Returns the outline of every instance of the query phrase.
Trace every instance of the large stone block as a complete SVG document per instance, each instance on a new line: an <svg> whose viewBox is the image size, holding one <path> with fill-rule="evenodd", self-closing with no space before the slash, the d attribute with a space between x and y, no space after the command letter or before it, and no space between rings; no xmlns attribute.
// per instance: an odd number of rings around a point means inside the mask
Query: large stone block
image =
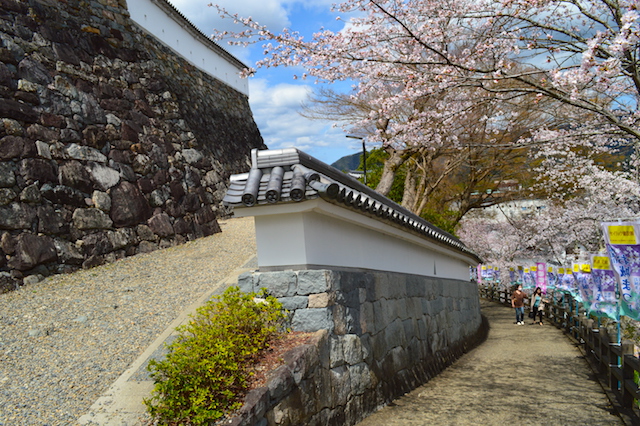
<svg viewBox="0 0 640 426"><path fill-rule="evenodd" d="M329 358L329 367L334 368L344 364L344 360L343 341L342 336L331 335L328 340Z"/></svg>
<svg viewBox="0 0 640 426"><path fill-rule="evenodd" d="M151 210L146 200L135 185L125 181L111 189L111 196L112 202L110 214L115 226L121 227L134 225L145 222L151 216Z"/></svg>
<svg viewBox="0 0 640 426"><path fill-rule="evenodd" d="M175 234L175 231L172 225L170 218L166 213L162 212L151 217L148 221L148 225L152 232L161 237L167 237Z"/></svg>
<svg viewBox="0 0 640 426"><path fill-rule="evenodd" d="M302 271L299 271L297 279L297 293L301 295L306 295L326 292L331 290L329 278L328 276L329 272L324 270L306 270Z"/></svg>
<svg viewBox="0 0 640 426"><path fill-rule="evenodd" d="M106 191L116 185L120 180L120 173L112 168L106 166L95 162L89 162L88 168L91 175L91 178L95 185L99 190Z"/></svg>
<svg viewBox="0 0 640 426"><path fill-rule="evenodd" d="M308 308L323 308L331 306L335 303L335 293L324 292L326 293L310 294L309 296L305 296L308 300Z"/></svg>
<svg viewBox="0 0 640 426"><path fill-rule="evenodd" d="M83 161L91 161L101 163L107 163L107 157L98 150L87 146L83 146L73 143L64 148L64 153L65 157L69 159L73 159Z"/></svg>
<svg viewBox="0 0 640 426"><path fill-rule="evenodd" d="M387 334L386 329L382 329L382 330L375 334L371 335L370 340L371 342L372 354L375 361L379 362L383 360L391 348L387 346Z"/></svg>
<svg viewBox="0 0 640 426"><path fill-rule="evenodd" d="M359 395L363 394L370 388L373 381L371 372L367 364L363 362L353 365L348 366L349 373L351 385L351 390L353 395Z"/></svg>
<svg viewBox="0 0 640 426"><path fill-rule="evenodd" d="M0 139L0 160L9 160L20 157L24 149L24 138L17 136L5 136Z"/></svg>
<svg viewBox="0 0 640 426"><path fill-rule="evenodd" d="M41 184L46 183L58 184L58 179L51 161L39 158L26 158L21 161L19 167L19 173L28 185L37 181Z"/></svg>
<svg viewBox="0 0 640 426"><path fill-rule="evenodd" d="M269 391L269 397L271 401L276 401L281 399L289 393L295 382L291 370L286 366L282 365L269 374L267 387Z"/></svg>
<svg viewBox="0 0 640 426"><path fill-rule="evenodd" d="M270 294L277 298L293 296L296 294L296 287L297 277L294 271L280 271L276 272L268 272L257 274L257 281L256 285L258 289L265 288L269 291Z"/></svg>
<svg viewBox="0 0 640 426"><path fill-rule="evenodd" d="M353 334L348 334L341 336L343 343L343 349L344 359L347 364L351 365L360 364L363 360L363 354L362 347L360 339L357 335Z"/></svg>
<svg viewBox="0 0 640 426"><path fill-rule="evenodd" d="M241 291L247 293L251 293L255 292L254 281L254 273L250 272L245 272L238 276L238 286Z"/></svg>
<svg viewBox="0 0 640 426"><path fill-rule="evenodd" d="M296 311L292 319L292 328L297 331L301 331L310 332L325 329L333 332L333 317L330 308L322 308L320 309L301 309Z"/></svg>
<svg viewBox="0 0 640 426"><path fill-rule="evenodd" d="M51 74L46 66L41 62L35 59L31 56L22 59L18 65L18 76L22 79L45 86L53 81Z"/></svg>
<svg viewBox="0 0 640 426"><path fill-rule="evenodd" d="M309 306L309 297L305 296L293 296L291 297L282 297L278 299L283 306L283 308L289 311L293 311L306 308Z"/></svg>
<svg viewBox="0 0 640 426"><path fill-rule="evenodd" d="M409 318L402 321L403 326L404 330L404 334L407 339L411 339L412 337L416 336L417 332L417 320L413 318Z"/></svg>
<svg viewBox="0 0 640 426"><path fill-rule="evenodd" d="M400 319L396 319L396 320L389 324L386 329L387 341L387 347L392 348L406 345L406 338L403 323Z"/></svg>
<svg viewBox="0 0 640 426"><path fill-rule="evenodd" d="M78 247L74 244L64 240L56 239L55 238L54 243L59 261L64 264L75 265L81 265L84 260L85 260L84 256Z"/></svg>
<svg viewBox="0 0 640 426"><path fill-rule="evenodd" d="M108 234L104 232L98 232L86 235L85 235L82 241L82 248L87 257L96 256L101 256L108 253L114 249L113 245L110 240Z"/></svg>
<svg viewBox="0 0 640 426"><path fill-rule="evenodd" d="M16 184L15 173L15 168L13 162L0 162L0 188L10 188ZM2 150L1 139L0 141L0 152Z"/></svg>
<svg viewBox="0 0 640 426"><path fill-rule="evenodd" d="M385 317L384 312L384 307L386 304L386 300L376 300L372 305L373 309L374 321L374 329L376 333L386 328L388 324Z"/></svg>
<svg viewBox="0 0 640 426"><path fill-rule="evenodd" d="M31 269L38 265L46 263L57 261L57 254L53 239L46 236L40 236L28 233L22 233L17 237L17 241L15 249L15 254L8 262L9 267L22 271Z"/></svg>
<svg viewBox="0 0 640 426"><path fill-rule="evenodd" d="M44 204L37 207L38 232L50 235L64 234L69 232L70 221L68 220L69 212L68 210L61 208L55 208L49 204Z"/></svg>
<svg viewBox="0 0 640 426"><path fill-rule="evenodd" d="M399 274L390 274L389 283L388 293L390 298L395 299L403 299L407 297L406 280L406 276Z"/></svg>
<svg viewBox="0 0 640 426"><path fill-rule="evenodd" d="M384 299L391 299L391 286L393 285L390 280L389 275L385 274L379 274L376 278L374 285L375 291L375 297L377 300Z"/></svg>
<svg viewBox="0 0 640 426"><path fill-rule="evenodd" d="M373 308L373 304L369 302L361 304L360 311L360 328L363 333L375 333L378 331L375 326L375 321Z"/></svg>
<svg viewBox="0 0 640 426"><path fill-rule="evenodd" d="M38 118L38 113L34 110L33 106L10 99L0 98L0 116L3 117L29 123L36 123Z"/></svg>
<svg viewBox="0 0 640 426"><path fill-rule="evenodd" d="M36 210L33 208L27 205L19 203L12 203L7 206L0 206L0 229L13 230L26 229L30 229L36 217Z"/></svg>
<svg viewBox="0 0 640 426"><path fill-rule="evenodd" d="M371 365L373 361L373 352L371 340L371 334L364 334L359 336L361 343L362 356L364 361L369 365Z"/></svg>
<svg viewBox="0 0 640 426"><path fill-rule="evenodd" d="M296 384L299 384L302 380L310 375L320 363L318 350L316 346L312 344L308 344L296 347L285 353L283 357L286 365L292 373L293 379Z"/></svg>
<svg viewBox="0 0 640 426"><path fill-rule="evenodd" d="M333 368L330 370L331 378L332 407L342 406L345 405L351 392L351 382L350 371L348 367L343 365L338 367Z"/></svg>
<svg viewBox="0 0 640 426"><path fill-rule="evenodd" d="M332 376L329 368L320 368L314 377L315 391L316 398L315 405L317 412L321 412L325 409L331 407L333 402L333 393L331 390L331 380ZM325 423L315 423L318 424L327 424Z"/></svg>
<svg viewBox="0 0 640 426"><path fill-rule="evenodd" d="M73 223L76 228L81 230L104 229L112 228L113 222L110 217L101 210L94 208L88 208L86 209L76 209L73 214Z"/></svg>
<svg viewBox="0 0 640 426"><path fill-rule="evenodd" d="M4 206L8 205L14 201L18 198L18 194L13 190L8 188L0 188L0 206Z"/></svg>
<svg viewBox="0 0 640 426"><path fill-rule="evenodd" d="M426 297L427 293L426 289L428 285L428 282L425 277L412 276L407 277L406 281L407 297Z"/></svg>

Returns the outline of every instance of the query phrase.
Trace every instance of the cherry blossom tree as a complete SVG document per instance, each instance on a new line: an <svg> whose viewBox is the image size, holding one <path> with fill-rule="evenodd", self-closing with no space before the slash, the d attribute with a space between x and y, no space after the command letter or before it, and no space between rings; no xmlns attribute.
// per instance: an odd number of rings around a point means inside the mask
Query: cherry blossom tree
<svg viewBox="0 0 640 426"><path fill-rule="evenodd" d="M513 227L524 248L544 249L556 259L580 238L588 245L596 241L594 223L598 220L637 214L637 172L626 174L621 168L608 168L596 162L596 155L608 155L616 145L628 145L636 152L640 142L638 102L640 95L640 17L638 0L350 0L334 6L335 13L350 17L340 32L320 30L308 41L294 31L273 32L249 18L242 18L220 9L221 14L234 19L245 28L235 33L219 33L219 39L230 37L237 43L263 43L265 57L255 67L290 66L304 69L299 78L313 78L322 83L352 81L354 90L344 95L361 107L344 124L352 131L367 136L368 142L377 142L390 154L378 189L385 194L393 180L395 170L412 158L441 158L437 153L472 145L459 125L474 119L490 123L482 137L473 137L476 144L499 147L503 142L490 135L496 130L505 132L517 127L518 107L539 111L538 121L527 123L530 132L523 132L505 148L528 146L532 153L531 164L539 166L540 181L552 195L547 208ZM630 170L638 170L637 155L633 155ZM483 115L477 116L481 106L491 105ZM557 231L551 223L559 223Z"/></svg>
<svg viewBox="0 0 640 426"><path fill-rule="evenodd" d="M245 30L232 35L247 43L251 40L264 43L265 58L256 64L257 68L276 66L300 66L307 71L300 77L312 76L322 82L357 81L355 96L378 94L377 108L352 125L376 130L376 140L385 145L407 146L417 143L437 143L437 135L424 135L432 119L442 120L443 111L464 111L466 107L451 103L439 94L457 87L479 87L506 101L532 94L538 98L548 97L576 109L589 113L602 133L622 133L639 140L637 103L640 86L640 71L638 67L639 19L637 0L446 0L349 0L333 7L336 13L348 14L351 18L341 32L319 31L308 41L294 31L273 32L248 18L244 19L221 10L222 15L231 16L245 26ZM426 98L442 107L433 112L420 109ZM394 119L399 110L406 111L407 104L413 106L405 120ZM394 138L384 137L390 131ZM508 80L510 85L498 84Z"/></svg>
<svg viewBox="0 0 640 426"><path fill-rule="evenodd" d="M532 209L528 214L518 215L498 214L491 216L478 212L463 219L457 233L463 242L489 262L510 267L516 259L536 259L562 265L566 265L589 253L594 253L603 249L604 241L602 237L600 224L605 221L635 217L640 214L640 186L630 173L622 171L608 171L591 161L581 161L582 173L576 173L567 168L563 177L557 169L548 171L555 177L553 184L562 181L563 191L552 190L551 195L540 204L541 209ZM542 172L539 185L548 185Z"/></svg>
<svg viewBox="0 0 640 426"><path fill-rule="evenodd" d="M498 199L493 195L505 180L521 180L530 174L529 169L523 166L528 152L518 142L523 134L528 134L532 124L541 124L542 114L534 108L527 108L523 105L502 105L501 115L505 116L507 107L514 124L507 128L504 123L497 124L490 118L498 106L483 92L479 94L467 89L465 93L472 101L465 112L456 114L439 123L434 119L429 131L438 134L440 143L417 143L400 148L389 145L382 148L387 154L384 171L368 181L375 185L378 191L387 195L394 180L384 181L390 177L400 177L403 190L402 198L395 200L408 209L427 218L435 224L450 231L465 213L471 209L490 205L519 195L515 192L505 193L503 189ZM372 105L367 98L363 99L322 88L305 114L308 118L329 117L338 121L349 121L369 113ZM449 96L450 103L456 101L454 96ZM397 176L399 168L403 167L401 175Z"/></svg>

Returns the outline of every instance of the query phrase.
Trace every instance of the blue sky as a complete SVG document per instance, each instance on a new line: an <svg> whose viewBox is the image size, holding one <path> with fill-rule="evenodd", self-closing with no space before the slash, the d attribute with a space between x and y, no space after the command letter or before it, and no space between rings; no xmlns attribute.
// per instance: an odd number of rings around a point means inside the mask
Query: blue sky
<svg viewBox="0 0 640 426"><path fill-rule="evenodd" d="M343 156L360 152L362 147L360 141L346 138L346 133L341 128L333 127L331 122L306 119L300 115L301 104L317 86L312 80L293 80L294 70L286 68L259 69L257 74L249 79L249 99L255 120L268 147L272 149L295 147L330 165ZM342 24L336 21L336 15L331 13L330 9L335 0L220 0L216 2L232 13L237 13L241 16L250 16L256 21L276 31L286 27L300 32L307 37L321 28L340 30ZM220 19L215 8L207 6L212 0L168 0L205 34L210 35L214 29L241 30L239 26L234 26L231 19ZM259 44L246 48L231 46L221 42L221 46L233 54L247 65L253 66L256 61L262 58L262 50Z"/></svg>

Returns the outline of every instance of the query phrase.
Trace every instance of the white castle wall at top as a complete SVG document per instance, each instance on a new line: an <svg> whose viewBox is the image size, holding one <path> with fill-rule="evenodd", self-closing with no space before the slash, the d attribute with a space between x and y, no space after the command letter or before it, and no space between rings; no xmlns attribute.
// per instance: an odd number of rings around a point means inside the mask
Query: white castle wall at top
<svg viewBox="0 0 640 426"><path fill-rule="evenodd" d="M128 0L128 7L131 17L136 23L194 65L233 88L248 96L249 92L247 79L241 78L239 74L243 67L242 63L220 47L216 48L211 41L207 43L205 35L200 33L193 25L178 16L174 16L164 9L170 7L162 0Z"/></svg>

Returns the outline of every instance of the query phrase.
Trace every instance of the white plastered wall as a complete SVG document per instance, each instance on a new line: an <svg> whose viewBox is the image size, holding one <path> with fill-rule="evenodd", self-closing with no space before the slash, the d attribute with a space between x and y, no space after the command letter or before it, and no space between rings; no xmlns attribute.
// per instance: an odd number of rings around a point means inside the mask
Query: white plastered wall
<svg viewBox="0 0 640 426"><path fill-rule="evenodd" d="M128 7L132 20L187 60L197 67L242 93L248 96L248 79L241 78L239 74L241 70L237 65L231 63L225 58L198 39L188 30L170 16L152 0L128 0Z"/></svg>
<svg viewBox="0 0 640 426"><path fill-rule="evenodd" d="M421 237L344 208L317 199L296 204L267 205L249 208L238 208L235 212L237 216L255 216L255 220L259 267L273 269L304 266L361 268L469 281L469 266L474 265L474 260L464 254Z"/></svg>

